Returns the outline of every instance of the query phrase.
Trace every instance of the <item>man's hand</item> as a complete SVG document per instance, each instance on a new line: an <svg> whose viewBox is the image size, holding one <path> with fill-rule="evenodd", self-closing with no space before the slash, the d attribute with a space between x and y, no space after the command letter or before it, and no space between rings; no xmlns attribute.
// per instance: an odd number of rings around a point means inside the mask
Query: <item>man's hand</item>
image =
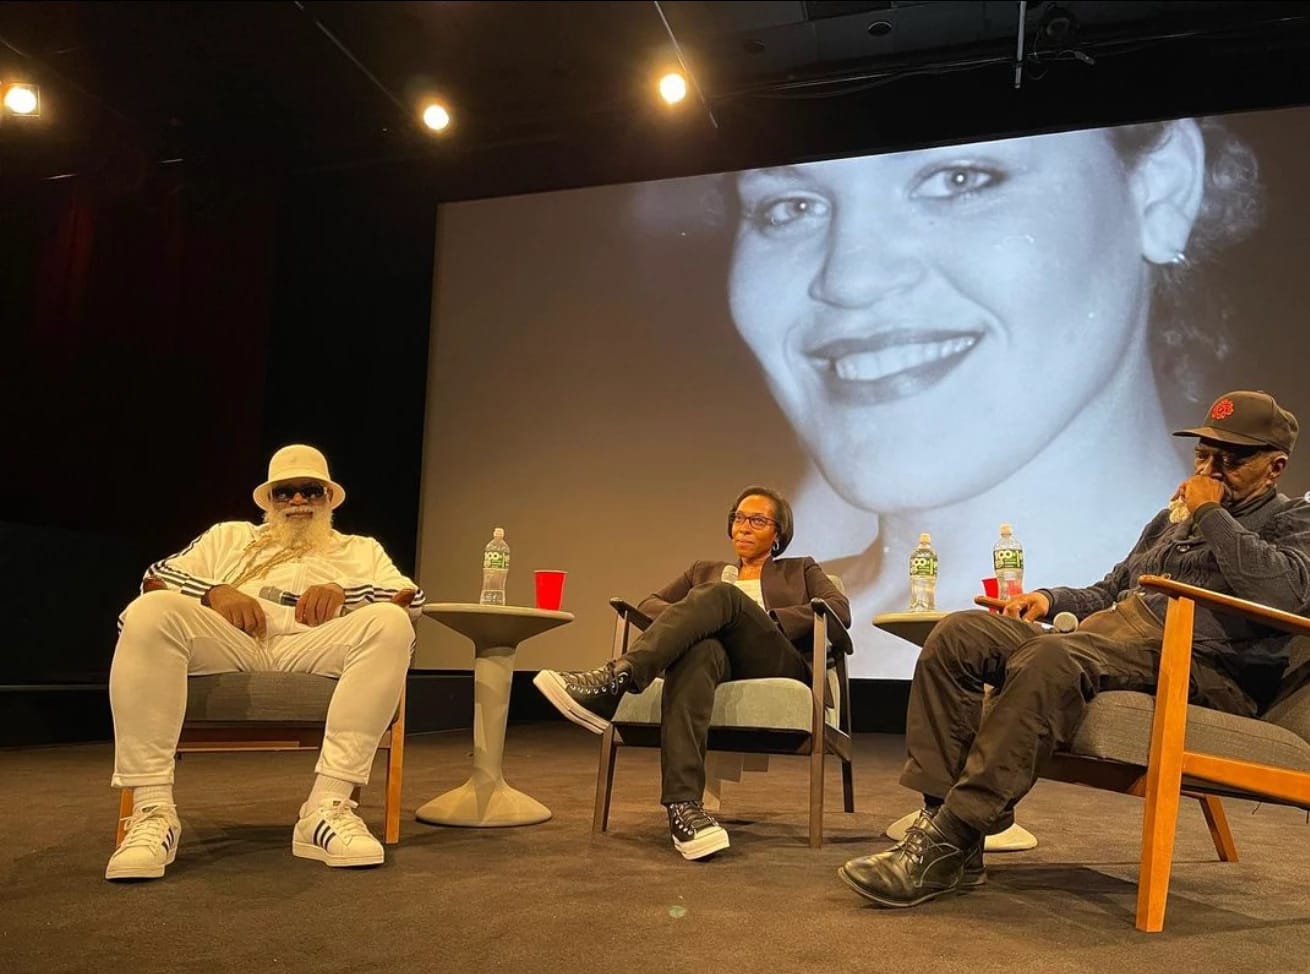
<svg viewBox="0 0 1310 974"><path fill-rule="evenodd" d="M334 583L309 586L301 596L296 605L295 616L297 622L314 627L337 617L344 603L344 592L341 586Z"/></svg>
<svg viewBox="0 0 1310 974"><path fill-rule="evenodd" d="M1212 477L1197 475L1182 482L1174 496L1183 500L1189 512L1194 514L1201 505L1211 502L1223 503L1229 490L1223 482Z"/></svg>
<svg viewBox="0 0 1310 974"><path fill-rule="evenodd" d="M1047 597L1039 592L1023 593L1008 600L1003 610L1004 615L1030 622L1036 622L1045 616L1049 610L1050 603Z"/></svg>
<svg viewBox="0 0 1310 974"><path fill-rule="evenodd" d="M267 621L263 610L257 600L226 584L221 584L209 589L205 598L210 608L217 612L233 626L255 638L264 638Z"/></svg>
<svg viewBox="0 0 1310 974"><path fill-rule="evenodd" d="M417 594L416 589L406 589L398 592L390 601L404 608L408 608Z"/></svg>

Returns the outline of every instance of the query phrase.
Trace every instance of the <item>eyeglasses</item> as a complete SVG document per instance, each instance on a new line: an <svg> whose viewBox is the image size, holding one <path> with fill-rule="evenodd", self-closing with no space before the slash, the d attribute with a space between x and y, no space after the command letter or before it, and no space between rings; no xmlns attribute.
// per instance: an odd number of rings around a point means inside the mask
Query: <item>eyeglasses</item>
<svg viewBox="0 0 1310 974"><path fill-rule="evenodd" d="M744 514L733 510L729 515L729 528L739 526L744 523L756 530L762 530L771 525L777 526L778 522L774 519L760 514Z"/></svg>
<svg viewBox="0 0 1310 974"><path fill-rule="evenodd" d="M300 483L280 484L270 488L270 495L273 500L284 503L290 501L298 494L308 501L314 501L323 498L326 492L324 485L314 482Z"/></svg>
<svg viewBox="0 0 1310 974"><path fill-rule="evenodd" d="M1235 447L1221 448L1204 445L1195 449L1195 462L1199 466L1209 460L1214 469L1221 471L1232 471L1240 468L1263 456L1276 452L1266 447Z"/></svg>

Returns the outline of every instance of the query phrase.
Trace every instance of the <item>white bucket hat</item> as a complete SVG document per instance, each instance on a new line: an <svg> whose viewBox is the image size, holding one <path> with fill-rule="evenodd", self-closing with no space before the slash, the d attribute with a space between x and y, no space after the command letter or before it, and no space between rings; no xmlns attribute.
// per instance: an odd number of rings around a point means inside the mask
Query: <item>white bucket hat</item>
<svg viewBox="0 0 1310 974"><path fill-rule="evenodd" d="M268 479L254 490L253 497L257 506L266 511L272 508L270 489L274 484L287 480L312 479L323 482L330 490L329 507L334 510L346 499L345 489L331 479L325 457L318 449L307 445L293 444L282 448L275 452L269 462Z"/></svg>

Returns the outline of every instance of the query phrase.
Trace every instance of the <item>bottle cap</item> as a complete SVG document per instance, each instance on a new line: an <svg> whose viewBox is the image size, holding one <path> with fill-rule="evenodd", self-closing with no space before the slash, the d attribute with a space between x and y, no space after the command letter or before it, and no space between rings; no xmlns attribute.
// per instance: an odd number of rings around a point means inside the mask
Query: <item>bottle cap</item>
<svg viewBox="0 0 1310 974"><path fill-rule="evenodd" d="M919 544L926 546L931 544L931 538L929 533L924 532L919 535Z"/></svg>
<svg viewBox="0 0 1310 974"><path fill-rule="evenodd" d="M1002 523L1000 526L1000 532L1001 536L1008 536L1012 535L1012 526L1008 523Z"/></svg>
<svg viewBox="0 0 1310 974"><path fill-rule="evenodd" d="M497 539L503 539L505 533L504 529L500 527L496 527L493 532L493 537Z"/></svg>

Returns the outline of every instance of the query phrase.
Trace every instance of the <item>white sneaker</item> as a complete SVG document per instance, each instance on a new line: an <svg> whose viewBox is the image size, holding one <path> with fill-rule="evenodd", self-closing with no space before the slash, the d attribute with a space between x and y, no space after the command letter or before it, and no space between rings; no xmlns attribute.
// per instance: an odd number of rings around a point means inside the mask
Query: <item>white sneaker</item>
<svg viewBox="0 0 1310 974"><path fill-rule="evenodd" d="M382 844L372 836L364 822L354 813L357 803L350 800L330 799L300 818L293 832L292 853L298 857L320 861L331 867L355 867L381 864L384 860L384 850Z"/></svg>
<svg viewBox="0 0 1310 974"><path fill-rule="evenodd" d="M127 830L124 839L109 860L105 875L110 880L149 879L162 877L167 866L173 863L181 831L181 825L174 804L160 804L146 807L126 819Z"/></svg>

